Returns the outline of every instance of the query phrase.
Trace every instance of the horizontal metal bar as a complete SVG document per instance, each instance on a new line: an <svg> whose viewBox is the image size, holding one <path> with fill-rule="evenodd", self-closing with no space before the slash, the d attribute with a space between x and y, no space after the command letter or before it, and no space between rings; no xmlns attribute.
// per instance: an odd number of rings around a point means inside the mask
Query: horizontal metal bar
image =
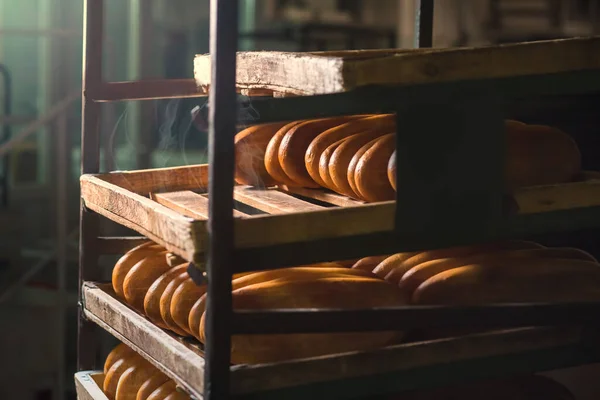
<svg viewBox="0 0 600 400"><path fill-rule="evenodd" d="M253 334L308 333L374 331L448 327L468 327L503 328L529 326L582 325L591 326L600 324L600 302L575 302L571 303L543 303L497 304L474 306L412 306L357 310L323 309L296 309L261 311L235 311L232 324L234 333Z"/></svg>
<svg viewBox="0 0 600 400"><path fill-rule="evenodd" d="M162 79L158 80L148 80L117 82L109 82L100 84L99 86L87 91L86 96L94 101L101 102L127 101L130 100L150 100L176 98L205 97L207 93L198 88L193 79Z"/></svg>
<svg viewBox="0 0 600 400"><path fill-rule="evenodd" d="M313 96L303 96L283 98L253 97L247 102L256 117L253 122L261 122L280 121L351 114L394 112L399 105L448 96L473 92L479 93L483 92L494 93L508 104L518 98L533 96L547 96L591 93L600 91L600 73L596 70L587 70L552 74L492 79L424 84L409 86L366 87L342 93Z"/></svg>
<svg viewBox="0 0 600 400"><path fill-rule="evenodd" d="M597 228L600 224L600 206L559 211L522 215L508 218L499 225L484 232L458 232L449 227L448 231L432 232L422 236L402 236L392 231L369 234L329 238L319 240L241 249L236 249L236 261L234 273L278 268L333 260L352 259L373 255L393 254L399 252L419 251L470 244L474 244L506 239L523 239L550 234Z"/></svg>

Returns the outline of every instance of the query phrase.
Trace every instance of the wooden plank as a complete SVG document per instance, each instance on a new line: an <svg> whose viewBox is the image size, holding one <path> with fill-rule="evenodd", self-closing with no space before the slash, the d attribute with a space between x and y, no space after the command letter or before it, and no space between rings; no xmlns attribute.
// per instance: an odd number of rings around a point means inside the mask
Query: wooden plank
<svg viewBox="0 0 600 400"><path fill-rule="evenodd" d="M208 199L202 195L189 191L177 191L179 192L158 193L154 193L150 196L153 200L185 216L197 219L204 220L208 220ZM233 213L235 217L243 217L247 215L245 214L233 209Z"/></svg>
<svg viewBox="0 0 600 400"><path fill-rule="evenodd" d="M137 194L147 195L152 192L176 191L185 190L201 190L206 189L208 182L208 164L199 165L175 167L128 171L121 171L113 172L108 174L96 175L98 178Z"/></svg>
<svg viewBox="0 0 600 400"><path fill-rule="evenodd" d="M519 207L519 213L527 214L569 209L581 207L586 207L595 206L600 204L600 179L594 179L585 181L559 185L551 185L534 187L521 189L513 195Z"/></svg>
<svg viewBox="0 0 600 400"><path fill-rule="evenodd" d="M454 362L459 362L495 356L510 355L528 351L551 349L561 346L577 346L581 337L581 328L524 328L505 330L423 342L409 343L371 351L341 354L270 364L233 366L231 370L232 394L246 394L279 389L293 389L307 385L328 383L335 386L337 380L360 378L388 373L412 371L419 368L439 366ZM83 285L83 303L85 316L132 348L175 381L191 394L197 395L202 393L204 361L200 351L156 326L114 297L108 284L96 284L88 282Z"/></svg>
<svg viewBox="0 0 600 400"><path fill-rule="evenodd" d="M85 175L80 178L81 186L81 194L86 207L118 223L138 232L187 260L192 260L197 248L203 248L204 221L195 221L149 199L92 175ZM199 224L203 226L193 226Z"/></svg>
<svg viewBox="0 0 600 400"><path fill-rule="evenodd" d="M234 367L232 373L232 394L238 394L259 391L272 390L296 386L314 384L344 379L349 380L374 375L397 372L399 380L404 372L426 367L446 365L471 360L529 351L555 348L561 346L578 346L582 329L576 328L519 328L429 341L404 344L366 352L358 352L277 363L272 370L259 365L253 366Z"/></svg>
<svg viewBox="0 0 600 400"><path fill-rule="evenodd" d="M407 51L389 54L367 54L363 57L354 52L346 56L342 51L334 55L306 53L264 52L239 52L237 60L237 84L239 88L264 89L303 95L338 93L369 85L419 84L477 79L510 77L537 74L546 74L600 68L600 37L544 41L475 48L432 49L425 51ZM198 85L204 88L210 85L210 55L198 55L195 59L195 78Z"/></svg>
<svg viewBox="0 0 600 400"><path fill-rule="evenodd" d="M247 205L270 214L284 214L288 213L310 211L323 209L323 207L304 201L274 189L259 189L248 186L236 186L234 189L234 199Z"/></svg>
<svg viewBox="0 0 600 400"><path fill-rule="evenodd" d="M336 193L318 189L313 189L297 187L289 187L281 184L280 189L286 192L310 198L337 206L343 207L356 206L366 204L364 201L353 199Z"/></svg>
<svg viewBox="0 0 600 400"><path fill-rule="evenodd" d="M100 371L84 371L75 373L74 377L77 396L77 400L109 400L101 388L102 383L104 379L104 374Z"/></svg>
<svg viewBox="0 0 600 400"><path fill-rule="evenodd" d="M236 247L241 248L250 248L270 244L283 244L355 235L388 232L394 229L395 201L388 201L348 207L323 209L305 212L296 212L283 215L262 215L243 220L236 221ZM600 205L600 179L555 185L531 187L518 190L513 196L518 206L519 214L530 214ZM255 233L261 231L261 236ZM288 229L291 225L295 229Z"/></svg>
<svg viewBox="0 0 600 400"><path fill-rule="evenodd" d="M94 322L133 349L172 379L185 390L198 398L202 398L203 384L203 371L204 360L200 352L196 349L161 329L114 297L111 292L110 285L98 285L91 283L84 283L82 298L86 317Z"/></svg>

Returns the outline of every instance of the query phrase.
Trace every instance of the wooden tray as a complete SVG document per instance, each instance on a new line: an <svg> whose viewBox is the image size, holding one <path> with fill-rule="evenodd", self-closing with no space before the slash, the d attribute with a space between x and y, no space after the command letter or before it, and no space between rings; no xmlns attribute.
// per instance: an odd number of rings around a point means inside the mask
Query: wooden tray
<svg viewBox="0 0 600 400"><path fill-rule="evenodd" d="M589 354L580 344L582 332L580 328L520 328L459 337L404 344L373 351L340 354L273 364L232 366L231 371L231 385L232 394L253 398L252 394L261 393L261 398L281 398L290 399L301 398L309 393L313 396L319 393L324 398L333 391L358 390L360 380L376 375L381 379L386 376L394 390L417 389L443 383L447 376L432 371L450 363L457 363L449 374L457 373L454 379L495 376L496 374L521 373L564 367L570 364L583 362L581 358ZM203 388L203 359L200 351L192 344L162 330L123 303L114 296L109 284L96 284L88 282L83 285L83 303L85 316L131 347L177 382L182 388L192 395L200 399ZM442 379L438 383L431 379Z"/></svg>
<svg viewBox="0 0 600 400"><path fill-rule="evenodd" d="M369 85L397 85L430 83L489 78L500 78L539 74L546 74L600 68L600 37L544 41L475 48L425 49L409 50L375 50L299 53L273 52L239 52L237 59L237 87L246 95L308 95L338 93ZM210 84L210 55L197 55L194 62L195 80L200 89L206 92Z"/></svg>
<svg viewBox="0 0 600 400"><path fill-rule="evenodd" d="M140 233L186 259L200 265L204 260L206 221L208 213L208 200L204 195L208 180L208 169L206 165L193 166L81 176L81 194L87 208ZM391 232L394 228L395 206L394 201L366 204L324 190L308 189L273 188L261 190L243 186L235 186L234 197L241 204L235 212L235 246L241 249L259 248L263 246L288 244L312 240L340 238L354 235ZM515 193L513 197L521 215L600 205L600 181L598 173L583 174L581 182L526 188ZM264 214L256 214L257 210Z"/></svg>
<svg viewBox="0 0 600 400"><path fill-rule="evenodd" d="M102 371L84 371L74 374L75 386L78 400L109 400L101 388L104 380L104 375Z"/></svg>

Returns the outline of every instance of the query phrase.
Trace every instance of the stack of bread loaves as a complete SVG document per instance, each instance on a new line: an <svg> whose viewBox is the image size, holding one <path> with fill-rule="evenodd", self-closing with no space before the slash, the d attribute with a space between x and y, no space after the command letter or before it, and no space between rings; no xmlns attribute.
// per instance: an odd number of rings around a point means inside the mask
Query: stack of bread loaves
<svg viewBox="0 0 600 400"><path fill-rule="evenodd" d="M323 263L275 270L236 274L232 282L234 310L262 310L304 308L359 309L417 304L476 304L506 302L600 300L600 267L595 258L583 251L571 248L546 248L536 243L523 241L506 241L478 245L366 258L356 261ZM114 291L135 309L143 313L155 324L183 336L192 336L204 343L205 287L196 285L186 272L187 263L170 267L166 260L166 250L158 245L144 244L130 251L119 260L113 272ZM235 335L232 339L232 362L238 364L265 363L337 353L372 349L398 343L403 336L401 332L370 332L366 333L338 333L271 335Z"/></svg>
<svg viewBox="0 0 600 400"><path fill-rule="evenodd" d="M110 352L105 361L103 390L109 400L180 400L191 399L188 395L176 390L176 383L170 379L151 364L126 345L120 344Z"/></svg>
<svg viewBox="0 0 600 400"><path fill-rule="evenodd" d="M246 129L237 134L235 139L236 183L257 186L286 185L290 187L325 188L350 197L370 202L395 199L396 177L395 137L396 133L395 115L360 115L258 125ZM506 187L510 190L522 187L567 182L576 178L581 169L581 157L576 143L564 132L547 126L529 125L515 121L505 121L507 150L505 172Z"/></svg>
<svg viewBox="0 0 600 400"><path fill-rule="evenodd" d="M109 400L179 400L190 399L188 395L177 390L176 383L165 375L130 348L123 344L119 344L110 352L105 361L103 390ZM507 399L516 400L574 400L574 396L564 387L558 383L548 378L533 375L466 383L454 386L404 393L386 397L389 400L449 400L453 399L478 400L503 400Z"/></svg>

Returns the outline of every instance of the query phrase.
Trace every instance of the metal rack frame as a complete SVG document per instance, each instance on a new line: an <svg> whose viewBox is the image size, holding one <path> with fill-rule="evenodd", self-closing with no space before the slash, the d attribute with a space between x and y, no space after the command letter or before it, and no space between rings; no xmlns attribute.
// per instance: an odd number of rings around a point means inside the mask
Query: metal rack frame
<svg viewBox="0 0 600 400"><path fill-rule="evenodd" d="M208 281L206 323L204 398L210 400L229 398L231 334L240 333L324 332L393 329L410 326L484 323L489 324L552 324L595 323L594 317L600 310L600 304L527 304L469 307L406 307L390 310L283 310L268 312L232 312L231 276L243 268L234 266L241 256L254 268L278 268L292 263L299 254L298 246L302 246L304 255L295 263L358 256L385 250L403 250L412 245L420 249L426 243L443 246L543 232L548 229L563 230L571 223L592 226L600 225L598 207L519 219L501 224L501 169L502 151L501 130L502 114L492 111L503 99L489 96L496 91L516 95L534 92L544 93L600 90L600 81L585 90L583 82L593 75L585 73L490 81L438 85L434 88L406 88L401 99L396 99L399 89L378 88L318 97L327 100L327 106L317 111L317 98L257 99L252 105L260 110L261 121L370 112L397 112L399 129L413 129L421 123L424 111L442 113L456 132L464 133L463 142L452 150L458 155L468 155L475 147L484 155L474 160L480 166L475 172L463 173L473 166L463 163L454 175L441 171L432 180L454 179L459 192L444 195L452 202L446 207L430 203L429 199L435 195L431 185L419 183L422 179L409 169L404 176L400 167L398 181L405 186L418 188L419 196L406 197L398 191L397 221L409 227L387 235L369 235L350 237L327 243L316 241L273 248L274 256L262 258L265 248L242 251L235 249L233 216L234 140L237 120L236 68L238 5L236 1L212 0L210 21L211 85L209 96L209 210L206 276L192 265L188 272L197 281ZM102 79L103 0L85 0L82 147L82 174L99 173L99 101L108 101L200 96L193 81L184 80L174 81L105 83ZM84 281L97 281L101 275L96 261L100 255L99 236L99 215L87 210L82 200L81 207L80 264L80 294ZM79 370L94 369L98 344L95 329L81 310L79 320ZM421 0L417 8L416 45L429 48L432 44L433 0ZM399 154L424 147L423 139L404 135L397 145ZM477 110L474 124L477 128L460 129L465 105ZM465 221L463 229L453 239L443 226L460 220ZM482 177L491 178L478 193L469 192L469 185ZM424 130L428 134L445 127L432 120ZM119 238L102 238L104 247L118 244ZM433 89L437 91L439 104L428 104ZM481 126L489 127L490 135L482 138L478 131ZM401 102L410 99L415 103L414 108L407 109ZM423 240L424 232L437 232L433 239ZM463 203L470 205L470 213L458 212ZM399 155L398 162L404 167L414 161L402 159ZM551 89L547 84L560 82L559 89ZM399 243L415 235L417 240ZM447 104L462 103L449 110ZM429 217L432 207L436 218ZM416 229L418 222L425 231ZM260 322L260 330L252 327Z"/></svg>

